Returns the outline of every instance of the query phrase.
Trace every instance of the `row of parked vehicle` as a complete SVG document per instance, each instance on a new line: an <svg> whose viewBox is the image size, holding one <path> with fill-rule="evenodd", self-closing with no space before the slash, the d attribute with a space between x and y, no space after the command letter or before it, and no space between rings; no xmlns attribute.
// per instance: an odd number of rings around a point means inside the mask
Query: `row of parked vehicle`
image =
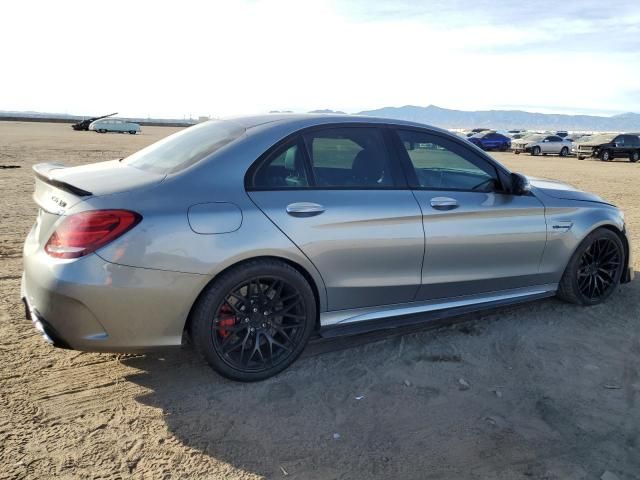
<svg viewBox="0 0 640 480"><path fill-rule="evenodd" d="M609 161L619 158L625 158L632 162L637 162L640 158L640 133L604 133L594 134L578 133L570 134L566 131L557 131L553 133L528 132L519 130L499 131L484 129L475 129L469 132L461 132L457 134L484 150L512 151L516 154L527 153L534 156L551 154L561 156L576 155L580 160L591 157L605 161Z"/></svg>

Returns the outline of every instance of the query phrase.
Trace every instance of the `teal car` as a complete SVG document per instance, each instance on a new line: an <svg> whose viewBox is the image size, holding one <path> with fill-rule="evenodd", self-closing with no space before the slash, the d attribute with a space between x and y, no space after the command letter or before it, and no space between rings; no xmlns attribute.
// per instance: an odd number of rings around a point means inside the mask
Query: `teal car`
<svg viewBox="0 0 640 480"><path fill-rule="evenodd" d="M133 135L141 131L140 125L136 123L120 119L106 118L92 122L89 127L89 130L95 131L99 133L115 132L122 133L128 133Z"/></svg>

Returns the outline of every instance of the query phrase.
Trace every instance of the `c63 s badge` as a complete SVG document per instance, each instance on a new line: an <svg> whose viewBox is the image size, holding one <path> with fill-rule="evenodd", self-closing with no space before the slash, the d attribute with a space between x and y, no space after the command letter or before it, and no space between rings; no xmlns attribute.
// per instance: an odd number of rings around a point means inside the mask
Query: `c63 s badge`
<svg viewBox="0 0 640 480"><path fill-rule="evenodd" d="M64 208L67 206L67 202L60 198L54 195L54 196L51 197L51 200L57 205L62 208Z"/></svg>

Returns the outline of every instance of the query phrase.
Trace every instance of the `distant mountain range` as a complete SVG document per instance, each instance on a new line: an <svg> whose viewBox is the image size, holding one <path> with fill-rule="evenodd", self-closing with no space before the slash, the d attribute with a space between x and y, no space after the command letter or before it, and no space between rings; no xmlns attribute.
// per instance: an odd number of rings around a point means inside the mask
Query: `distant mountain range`
<svg viewBox="0 0 640 480"><path fill-rule="evenodd" d="M640 131L640 114L632 113L626 113L609 117L586 115L547 114L513 110L462 111L442 108L432 105L425 107L407 105L402 107L386 107L378 109L359 112L358 115L377 116L418 122L446 128L470 128L483 127L497 129L529 129L591 131L612 131L619 132Z"/></svg>
<svg viewBox="0 0 640 480"><path fill-rule="evenodd" d="M359 112L358 115L377 116L418 122L445 128L474 128L481 127L497 129L567 130L582 131L640 132L640 113L627 113L611 116L552 114L535 113L518 110L463 111L443 108L432 105L425 107L408 105L401 107L387 107ZM24 112L0 110L0 119L15 120L65 121L67 122L81 120L87 117L62 113ZM136 118L131 120L144 124L169 125L189 125L195 123L196 119L160 119ZM320 109L308 113L344 114L341 110ZM284 113L290 111L279 111L275 110L270 113Z"/></svg>

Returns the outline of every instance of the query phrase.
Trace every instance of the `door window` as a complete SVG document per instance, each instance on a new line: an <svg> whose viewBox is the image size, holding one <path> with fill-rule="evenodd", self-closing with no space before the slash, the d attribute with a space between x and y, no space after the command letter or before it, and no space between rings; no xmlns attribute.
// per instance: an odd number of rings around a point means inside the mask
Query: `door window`
<svg viewBox="0 0 640 480"><path fill-rule="evenodd" d="M499 189L499 182L496 170L492 165L457 143L442 137L423 132L399 130L398 135L414 169L419 187L436 190L454 190L487 192Z"/></svg>
<svg viewBox="0 0 640 480"><path fill-rule="evenodd" d="M393 187L395 184L392 172L392 165L381 132L377 128L357 127L330 128L304 135L311 162L311 166L316 187L367 188L376 188Z"/></svg>

